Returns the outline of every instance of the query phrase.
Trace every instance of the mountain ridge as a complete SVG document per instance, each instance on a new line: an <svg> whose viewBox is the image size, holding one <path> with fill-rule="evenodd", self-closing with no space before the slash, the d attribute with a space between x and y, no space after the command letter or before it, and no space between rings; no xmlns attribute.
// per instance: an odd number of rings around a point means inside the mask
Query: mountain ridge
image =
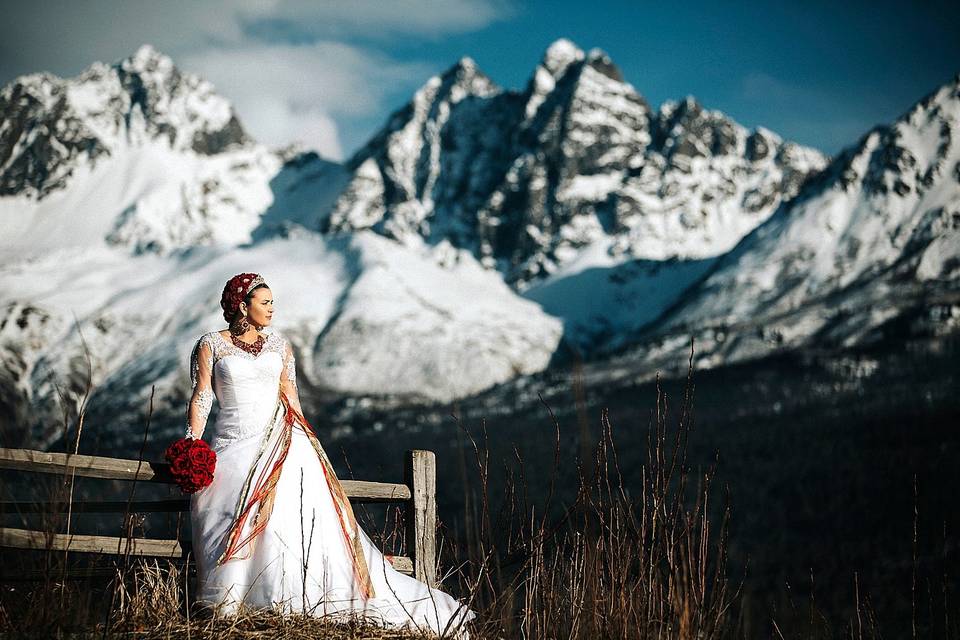
<svg viewBox="0 0 960 640"><path fill-rule="evenodd" d="M49 444L57 379L64 379L67 403L80 402L83 354L74 316L92 345L100 415L135 417L150 384L159 384L157 420L168 425L180 411L187 381L182 366L196 337L219 324L218 282L237 271L261 270L287 306L276 327L290 336L314 410L355 398L356 405L445 402L518 385L531 390L542 373L565 364L564 349L585 360L591 383L671 369L695 334L702 349L698 365L717 366L814 343L840 348L873 338L893 322L927 322L915 298L955 290L957 249L956 90L937 89L911 123L875 128L834 158L786 141L765 127L746 128L689 96L652 108L600 48L586 52L563 38L549 46L521 91L499 88L467 55L425 82L345 164L334 163L298 149L270 150L248 137L229 103L199 78L175 71L170 59L147 46L125 60L138 81L119 79L124 63L92 65L88 92L89 127L53 93L54 75L32 74L53 105L30 129L19 106L0 125L0 176L20 176L17 194L0 194L0 215L7 224L0 276L0 399L10 421L30 423L30 438ZM64 130L77 142L44 171L8 170L40 141L43 126L55 147ZM854 245L839 232L851 220L879 221ZM960 312L948 296L936 315L947 330ZM175 93L191 86L215 116L207 123L189 96ZM841 184L867 199L841 203ZM787 217L800 219L793 236L782 229ZM764 239L782 233L790 246ZM815 283L826 298L807 295Z"/></svg>
<svg viewBox="0 0 960 640"><path fill-rule="evenodd" d="M634 337L635 341L662 344L682 335L697 335L704 362L733 362L811 343L837 348L876 341L885 337L885 325L910 316L914 325L930 328L923 316L928 309L944 321L944 331L957 326L960 309L950 292L960 292L960 147L954 134L960 125L960 74L927 94L889 124L877 125L835 157L827 168L804 185L804 189L722 256L670 306ZM658 362L676 356L683 347L676 343L671 349L658 348ZM653 352L646 346L623 357L644 359ZM741 324L750 319L744 329L731 331L731 325Z"/></svg>
<svg viewBox="0 0 960 640"><path fill-rule="evenodd" d="M15 79L0 91L0 113L4 113L4 126L0 133L0 196L21 195L41 199L54 190L63 188L73 169L72 165L86 160L93 166L101 156L109 156L118 146L134 144L144 139L166 137L173 149L189 149L199 154L214 155L232 147L243 147L251 142L229 103L215 94L210 83L192 74L181 73L169 58L149 45L143 45L134 54L111 65L96 62L72 79L63 79L48 73L29 74Z"/></svg>
<svg viewBox="0 0 960 640"><path fill-rule="evenodd" d="M387 125L347 162L355 177L337 205L325 233L370 228L402 242L413 233L432 243L443 237L473 252L483 264L499 269L521 292L529 282L554 272L590 243L609 241L614 258L708 257L722 252L769 213L781 197L790 197L804 179L827 162L819 152L788 143L764 128L750 133L718 112L704 110L694 99L665 104L655 113L600 48L585 53L568 40L560 39L548 48L523 91L507 91L493 85L471 62L470 79L484 77L483 90L471 92L469 83L454 84L461 92L453 101L441 96L432 106L420 105L430 84L459 75L459 62L424 85L410 104L394 112ZM711 181L718 184L695 202L681 195ZM741 162L724 168L725 155L741 154ZM436 144L446 144L446 155L437 162ZM755 178L751 181L735 178L734 168ZM691 168L712 163L690 179ZM427 147L435 151L426 156L418 152ZM700 207L700 219L688 211ZM748 211L740 217L732 208Z"/></svg>

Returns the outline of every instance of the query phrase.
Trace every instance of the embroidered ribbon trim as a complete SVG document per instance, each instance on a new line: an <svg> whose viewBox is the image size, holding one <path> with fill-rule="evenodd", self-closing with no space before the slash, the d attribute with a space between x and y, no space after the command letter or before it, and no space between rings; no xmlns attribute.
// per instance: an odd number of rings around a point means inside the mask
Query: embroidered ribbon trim
<svg viewBox="0 0 960 640"><path fill-rule="evenodd" d="M218 566L232 559L248 559L255 546L256 540L265 528L273 508L276 486L291 443L293 425L298 422L310 441L320 461L342 529L346 545L352 556L354 574L364 598L374 598L375 594L360 539L360 534L351 505L333 468L312 427L302 414L291 405L285 394L281 390L278 405L244 486L234 521L228 533L228 543L223 553L217 561ZM283 431L271 451L248 500L249 486L254 472L277 423L277 414L283 409ZM259 504L250 534L241 539L240 535L251 512ZM249 554L239 557L238 551L249 546Z"/></svg>
<svg viewBox="0 0 960 640"><path fill-rule="evenodd" d="M268 476L267 471L270 461L277 457L279 451L283 450L284 460L292 434L289 429L285 429L269 456L257 480L253 495L248 502L250 484L254 473L277 424L277 418L282 408L282 403L279 397L273 416L264 431L264 435L257 455L251 466L237 505L232 525L227 534L229 543L217 561L217 567L231 559L248 559L252 553L255 538L265 527L269 514L265 508L258 509L255 519L252 532L242 540L237 540L253 508L259 503L262 507L267 506L272 510L272 499L266 504L263 503L268 491L275 486L282 464L282 460L276 460ZM251 553L239 557L236 552L249 544ZM271 477L273 479L272 486L266 487Z"/></svg>

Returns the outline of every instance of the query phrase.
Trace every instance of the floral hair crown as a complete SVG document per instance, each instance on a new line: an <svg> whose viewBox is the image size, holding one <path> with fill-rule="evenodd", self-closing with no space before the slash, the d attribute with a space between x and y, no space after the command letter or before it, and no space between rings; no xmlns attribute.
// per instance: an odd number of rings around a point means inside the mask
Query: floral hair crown
<svg viewBox="0 0 960 640"><path fill-rule="evenodd" d="M240 304L253 289L261 285L266 285L265 281L261 275L254 273L241 273L230 279L226 284L223 291L220 303L223 310L223 315L228 324L232 321L239 309Z"/></svg>
<svg viewBox="0 0 960 640"><path fill-rule="evenodd" d="M258 273L249 284L247 287L245 294L250 292L254 288L260 285L266 285L265 280Z"/></svg>

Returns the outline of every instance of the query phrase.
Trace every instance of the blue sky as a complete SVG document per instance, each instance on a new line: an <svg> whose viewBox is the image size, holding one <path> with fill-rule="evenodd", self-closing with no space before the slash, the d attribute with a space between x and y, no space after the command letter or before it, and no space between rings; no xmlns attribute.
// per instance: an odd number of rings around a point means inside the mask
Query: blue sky
<svg viewBox="0 0 960 640"><path fill-rule="evenodd" d="M171 56L181 68L202 74L233 101L242 120L258 139L276 145L297 141L335 159L348 156L432 74L439 72L469 54L494 81L506 88L522 88L548 45L563 36L587 50L596 46L607 51L629 81L656 108L662 101L694 95L705 107L722 111L747 127L763 125L784 137L834 154L876 124L892 120L921 97L960 72L960 3L752 3L522 2L507 0L355 0L348 2L277 0L122 2L53 0L43 3L4 0L2 9L9 18L0 27L0 82L6 83L19 74L45 70L69 77L96 60L113 61L128 55L146 41Z"/></svg>

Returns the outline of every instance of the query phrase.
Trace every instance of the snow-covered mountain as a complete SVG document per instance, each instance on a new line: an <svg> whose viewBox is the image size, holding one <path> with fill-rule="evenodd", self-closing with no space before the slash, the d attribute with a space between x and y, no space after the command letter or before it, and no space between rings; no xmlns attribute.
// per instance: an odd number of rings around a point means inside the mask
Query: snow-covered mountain
<svg viewBox="0 0 960 640"><path fill-rule="evenodd" d="M873 128L831 162L827 169L805 184L800 193L724 255L664 315L646 327L645 335L632 338L642 344L622 357L654 365L676 359L689 345L689 335L697 335L701 362L708 365L727 363L803 346L845 347L890 337L887 328L906 321L939 333L960 330L960 120L960 74L922 99L892 123Z"/></svg>
<svg viewBox="0 0 960 640"><path fill-rule="evenodd" d="M188 354L198 335L222 326L218 301L223 282L237 271L263 272L277 299L276 328L292 339L308 407L352 397L358 403L419 403L460 399L563 363L566 345L586 356L594 380L650 374L681 362L691 334L697 335L703 365L717 365L826 339L839 347L862 339L882 323L906 313L915 300L956 291L958 206L957 82L944 86L891 126L877 128L832 161L760 127L750 131L690 97L652 109L600 49L586 53L563 38L549 47L522 92L500 89L467 57L428 82L343 166L297 149L271 150L249 138L229 104L208 82L183 71L148 45L111 66L98 63L72 80L41 74L21 77L0 91L0 219L0 425L18 443L47 444L56 440L61 396L72 407L82 395L87 375L80 332L92 355L93 415L112 440L127 442L155 384L159 424L170 430L184 410ZM960 318L960 307L947 305L938 317Z"/></svg>
<svg viewBox="0 0 960 640"><path fill-rule="evenodd" d="M96 63L75 78L63 79L44 73L22 76L0 91L0 213L7 229L0 243L6 252L23 253L107 242L139 251L163 251L205 244L247 241L271 199L269 179L279 171L283 159L249 139L228 101L215 93L211 83L177 69L170 58L145 45L130 57L112 65Z"/></svg>
<svg viewBox="0 0 960 640"><path fill-rule="evenodd" d="M181 73L168 58L146 44L132 56L114 65L95 63L74 80L64 80L44 72L18 78L0 93L0 110L4 117L0 138L0 152L4 160L0 177L0 195L23 195L39 199L64 186L79 165L95 166L98 160L112 155L121 147L135 145L157 138L164 138L175 151L188 151L209 156L250 143L229 103L215 92L209 83L194 75Z"/></svg>
<svg viewBox="0 0 960 640"><path fill-rule="evenodd" d="M189 386L186 363L195 341L202 333L223 327L218 301L225 276L253 268L264 275L277 299L275 325L296 347L300 388L327 397L341 395L393 396L393 402L421 402L463 397L513 377L540 371L548 364L562 333L561 323L512 293L504 283L466 254L446 245L420 252L367 232L331 241L314 234L279 235L244 247L203 247L175 256L148 254L132 257L110 248L59 251L27 263L0 267L3 295L0 325L1 385L8 433L25 422L34 428L31 439L44 444L55 440L62 420L56 385L68 399L82 397L87 377L82 339L92 355L95 412L118 434L135 437L153 385L157 386L155 405L160 415L181 415Z"/></svg>
<svg viewBox="0 0 960 640"><path fill-rule="evenodd" d="M564 38L549 46L523 92L500 90L468 57L426 83L347 164L353 176L323 230L350 231L368 228L404 243L415 236L433 244L444 240L471 251L485 265L497 268L520 290L582 258L584 249L606 264L633 259L702 259L722 254L796 192L804 180L827 163L821 153L783 140L764 127L749 131L719 112L706 110L690 96L679 102L666 102L655 113L602 50L583 51Z"/></svg>
<svg viewBox="0 0 960 640"><path fill-rule="evenodd" d="M157 385L156 406L181 414L188 354L199 334L221 327L218 301L223 282L237 271L261 271L278 294L277 329L289 335L297 350L303 387L321 394L365 394L421 401L457 398L547 366L562 334L562 323L516 295L498 275L448 243L405 247L369 232L328 240L315 231L346 184L349 173L312 153L268 149L249 139L229 105L207 82L178 70L167 57L145 46L132 57L111 65L96 64L76 78L64 80L45 74L21 77L4 89L0 145L5 191L0 201L4 232L0 239L0 396L6 431L42 445L56 439L61 394L72 408L84 392L86 371L79 327L92 356L93 407L119 434L143 413L151 385Z"/></svg>

